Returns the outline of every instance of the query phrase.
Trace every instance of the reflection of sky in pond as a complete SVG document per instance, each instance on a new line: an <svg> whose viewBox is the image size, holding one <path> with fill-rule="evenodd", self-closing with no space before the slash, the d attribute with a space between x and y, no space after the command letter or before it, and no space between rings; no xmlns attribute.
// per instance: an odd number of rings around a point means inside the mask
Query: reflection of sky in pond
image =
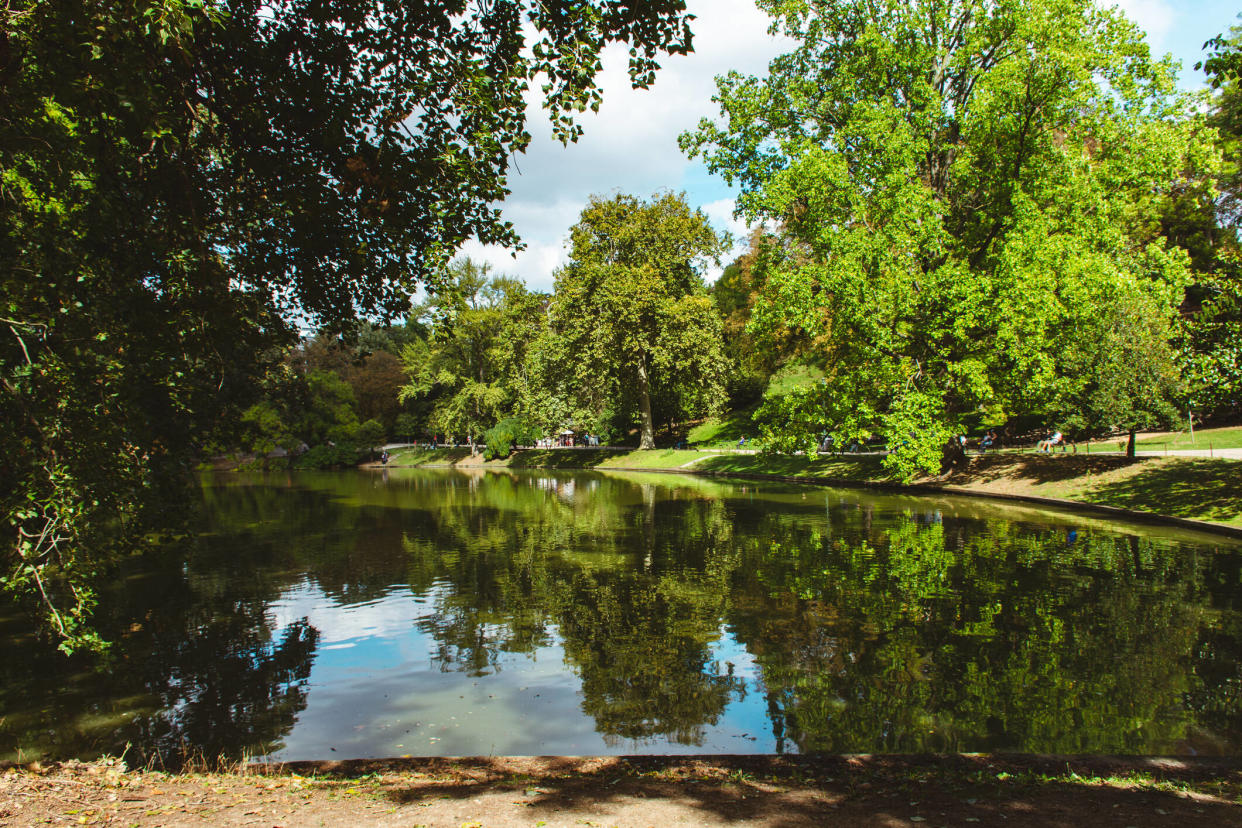
<svg viewBox="0 0 1242 828"><path fill-rule="evenodd" d="M1020 751L1047 753L1236 753L1242 735L1242 561L1237 544L1183 530L1130 526L1068 512L944 496L929 497L648 474L391 470L390 474L290 474L223 477L203 490L202 532L167 555L130 560L101 592L98 628L115 646L106 663L67 658L36 644L21 617L0 607L0 759L90 757L127 750L131 760L246 754L298 759L432 755L641 753Z"/></svg>
<svg viewBox="0 0 1242 828"><path fill-rule="evenodd" d="M734 675L746 681L745 698L733 696L716 725L706 725L702 742L690 745L659 737L637 740L612 737L606 740L597 732L594 718L584 713L578 679L567 669L559 642L531 653L500 653L499 662L482 675L467 676L441 662L437 640L418 623L433 618L437 586L426 595L413 595L406 585L394 585L383 597L359 604L340 604L313 584L304 582L284 593L268 610L275 630L304 618L322 634L311 674L307 705L270 758L287 761L312 758L368 758L413 755L417 756L593 754L773 752L776 747L757 670L751 655L723 628L713 650L713 660L734 666Z"/></svg>

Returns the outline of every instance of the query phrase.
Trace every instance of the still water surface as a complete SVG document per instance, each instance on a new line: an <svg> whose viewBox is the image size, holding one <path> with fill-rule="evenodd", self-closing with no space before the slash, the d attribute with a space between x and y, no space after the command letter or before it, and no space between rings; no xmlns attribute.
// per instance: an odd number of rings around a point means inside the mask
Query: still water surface
<svg viewBox="0 0 1242 828"><path fill-rule="evenodd" d="M40 652L12 616L0 621L0 759L128 753L129 760L247 754L283 759L500 754L993 751L1238 754L1242 732L1242 550L1230 540L964 499L894 496L766 483L723 482L676 476L392 470L388 472L216 477L205 486L202 530L183 550L127 570L101 602L100 622L115 651L102 668Z"/></svg>

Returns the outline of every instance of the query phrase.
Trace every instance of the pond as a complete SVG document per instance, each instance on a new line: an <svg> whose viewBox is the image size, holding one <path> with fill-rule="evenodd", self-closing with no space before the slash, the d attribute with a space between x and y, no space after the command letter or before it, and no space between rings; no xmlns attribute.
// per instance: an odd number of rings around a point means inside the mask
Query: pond
<svg viewBox="0 0 1242 828"><path fill-rule="evenodd" d="M990 751L1057 753L1236 754L1242 740L1242 548L1229 539L973 499L911 496L668 475L445 470L213 477L203 487L202 529L182 549L128 566L102 596L98 624L115 646L103 664L42 651L12 613L0 617L0 760L125 754L131 764L217 756L304 759L446 755Z"/></svg>

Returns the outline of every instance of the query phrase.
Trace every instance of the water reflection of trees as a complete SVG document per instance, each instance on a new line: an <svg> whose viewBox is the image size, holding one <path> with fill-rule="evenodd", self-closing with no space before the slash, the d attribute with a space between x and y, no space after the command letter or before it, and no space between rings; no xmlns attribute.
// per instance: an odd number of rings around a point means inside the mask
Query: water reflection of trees
<svg viewBox="0 0 1242 828"><path fill-rule="evenodd" d="M263 487L245 487L224 495L233 531L206 533L182 549L124 567L102 598L97 620L102 633L115 644L102 664L80 657L67 660L30 641L11 642L0 664L0 709L5 713L0 738L29 755L72 756L126 753L127 762L177 766L186 759L234 758L275 748L306 703L306 688L319 634L303 621L277 629L268 615L268 606L301 575L287 547L271 529L300 512L295 497ZM221 494L208 492L209 503Z"/></svg>
<svg viewBox="0 0 1242 828"><path fill-rule="evenodd" d="M1166 546L1133 538L1082 532L1070 548L1065 533L999 522L976 523L947 519L922 526L912 514L878 531L860 533L848 524L848 512L832 536L804 530L757 558L753 578L768 594L741 612L742 637L766 643L758 653L779 730L802 750L1015 750L1070 753L1090 751L1144 752L1178 750L1193 721L1182 702L1197 682L1193 669L1195 643L1207 611L1200 586L1207 557L1186 556Z"/></svg>
<svg viewBox="0 0 1242 828"><path fill-rule="evenodd" d="M897 750L1180 751L1235 743L1238 733L1237 623L1207 586L1219 566L1232 566L1233 557L1124 535L955 516L950 508L890 514L865 501L824 512L790 499L777 509L768 501L657 491L651 483L608 479L567 496L556 485L516 477L495 480L495 491L458 500L438 512L433 531L405 534L415 589L436 588L437 614L428 627L443 643L444 662L473 672L493 669L502 652L530 652L559 631L568 663L582 676L583 706L605 736L640 739L657 736L694 744L744 686L712 654L726 625L757 660L775 733L785 748L805 750Z"/></svg>
<svg viewBox="0 0 1242 828"><path fill-rule="evenodd" d="M72 737L114 750L128 740L168 753L184 743L208 753L277 745L301 708L318 633L303 623L276 630L266 613L271 600L308 578L337 603L362 603L405 591L431 606L417 623L435 640L441 669L477 675L503 668L505 658L558 643L581 681L582 705L606 739L667 740L696 745L734 699L761 692L780 749L848 751L980 750L1169 752L1235 749L1242 737L1242 625L1239 556L1207 549L1054 524L1027 524L957 513L953 504L851 497L825 508L822 494L663 479L526 474L488 475L420 472L386 479L349 475L276 479L276 485L218 487L205 493L214 530L191 551L116 587L133 602L105 619L120 644L110 695L140 714ZM717 653L726 632L746 648L759 673L747 683ZM4 659L0 705L11 714L20 695L42 692ZM67 701L15 719L35 730L69 710ZM76 691L47 696L100 706L99 697Z"/></svg>
<svg viewBox="0 0 1242 828"><path fill-rule="evenodd" d="M434 597L436 611L420 623L438 640L442 665L478 674L495 669L502 653L528 652L551 643L553 627L559 632L568 663L582 676L583 707L605 737L638 739L662 736L691 745L701 740L703 726L716 721L740 683L712 659L711 643L718 639L731 567L721 565L712 542L728 532L728 521L702 517L703 506L720 511L720 501L679 501L657 496L650 484L633 487L605 478L587 478L569 491L555 477L490 477L486 491L464 500L447 493L438 497L434 521L407 533L402 542L410 560L411 588ZM663 527L678 527L671 535Z"/></svg>

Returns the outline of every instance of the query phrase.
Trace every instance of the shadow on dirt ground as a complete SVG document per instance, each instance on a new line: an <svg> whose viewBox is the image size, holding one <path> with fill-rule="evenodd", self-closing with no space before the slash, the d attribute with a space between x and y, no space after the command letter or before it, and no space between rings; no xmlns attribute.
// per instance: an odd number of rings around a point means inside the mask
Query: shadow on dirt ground
<svg viewBox="0 0 1242 828"><path fill-rule="evenodd" d="M792 828L807 826L1125 826L1242 825L1242 760L972 755L937 756L527 757L392 760L243 765L227 772L129 771L117 760L0 766L0 825L236 826L357 828L361 826L484 828L681 825Z"/></svg>
<svg viewBox="0 0 1242 828"><path fill-rule="evenodd" d="M1104 825L1241 825L1242 763L1235 761L1125 758L954 756L938 757L671 757L414 760L409 766L360 763L320 766L318 771L351 776L417 767L422 777L394 781L385 787L385 796L398 807L448 801L459 805L481 804L493 795L525 815L526 824L569 825L658 825L676 822L707 825L760 825L778 828L818 825L1081 825L1085 820ZM508 825L492 807L482 825ZM452 819L469 814L459 808Z"/></svg>

